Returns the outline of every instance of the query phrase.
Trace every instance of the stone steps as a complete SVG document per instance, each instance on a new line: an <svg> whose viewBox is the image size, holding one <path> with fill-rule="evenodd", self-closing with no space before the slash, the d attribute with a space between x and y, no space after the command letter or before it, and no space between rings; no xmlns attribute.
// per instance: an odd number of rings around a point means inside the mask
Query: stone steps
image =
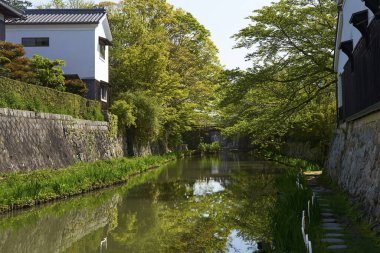
<svg viewBox="0 0 380 253"><path fill-rule="evenodd" d="M334 251L344 252L343 250L347 249L348 247L344 238L344 226L338 222L338 217L333 211L325 198L321 197L321 194L325 193L329 193L332 191L320 186L317 187L312 187L312 190L316 196L322 211L321 216L322 228L324 232L323 239L322 237L321 242L327 244L327 248L329 251L336 252Z"/></svg>

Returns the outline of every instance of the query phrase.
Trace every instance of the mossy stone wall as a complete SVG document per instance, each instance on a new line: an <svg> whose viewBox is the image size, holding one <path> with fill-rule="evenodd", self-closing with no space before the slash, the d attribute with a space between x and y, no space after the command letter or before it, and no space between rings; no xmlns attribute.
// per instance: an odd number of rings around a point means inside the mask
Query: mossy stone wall
<svg viewBox="0 0 380 253"><path fill-rule="evenodd" d="M118 123L114 120L110 123L102 121L93 121L76 119L71 116L55 114L41 113L9 109L0 109L0 172L26 171L45 168L58 168L68 166L80 161L88 162L124 156L123 143L114 129L113 125Z"/></svg>

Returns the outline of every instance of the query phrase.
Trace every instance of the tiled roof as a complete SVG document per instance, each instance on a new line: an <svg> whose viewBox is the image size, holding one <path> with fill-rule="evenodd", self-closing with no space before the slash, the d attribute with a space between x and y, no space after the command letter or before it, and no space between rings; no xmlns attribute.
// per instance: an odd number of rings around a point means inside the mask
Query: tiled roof
<svg viewBox="0 0 380 253"><path fill-rule="evenodd" d="M9 24L94 24L99 23L100 19L107 13L103 8L98 8L96 9L29 9L25 10L25 19L10 20L5 23Z"/></svg>

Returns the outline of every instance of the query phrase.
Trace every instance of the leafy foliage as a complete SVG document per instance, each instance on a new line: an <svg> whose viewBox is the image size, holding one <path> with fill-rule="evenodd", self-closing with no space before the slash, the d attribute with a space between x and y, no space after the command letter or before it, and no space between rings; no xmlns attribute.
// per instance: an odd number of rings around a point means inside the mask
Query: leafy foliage
<svg viewBox="0 0 380 253"><path fill-rule="evenodd" d="M115 115L117 115L119 122L123 128L123 126L129 127L134 126L137 124L135 123L136 119L133 114L134 108L135 110L134 105L129 102L131 101L127 101L120 99L113 103L111 110Z"/></svg>
<svg viewBox="0 0 380 253"><path fill-rule="evenodd" d="M302 212L306 210L307 230L305 232L310 235L309 227L313 227L318 226L320 222L319 209L317 205L310 207L310 223L307 215L308 201L311 201L312 193L306 186L304 176L299 172L298 168L289 168L285 173L276 179L275 186L278 191L278 196L272 209L270 217L271 229L273 237L274 246L272 252L305 252L306 248L301 231L301 224ZM303 188L298 188L296 184L298 179Z"/></svg>
<svg viewBox="0 0 380 253"><path fill-rule="evenodd" d="M214 142L210 144L204 143L200 143L198 147L198 150L202 153L208 154L215 153L219 152L221 148L220 143L218 142Z"/></svg>
<svg viewBox="0 0 380 253"><path fill-rule="evenodd" d="M26 58L24 49L21 45L8 42L0 41L0 71L2 76L28 83L35 84L52 88L55 88L62 91L64 90L64 78L62 69L60 67L64 65L64 61L60 60L51 60L35 54L31 59Z"/></svg>
<svg viewBox="0 0 380 253"><path fill-rule="evenodd" d="M0 107L41 112L53 113L70 115L76 118L82 118L90 120L104 120L104 117L101 111L99 102L86 99L80 96L64 92L57 91L57 90L41 86L28 84L6 78L0 77Z"/></svg>
<svg viewBox="0 0 380 253"><path fill-rule="evenodd" d="M253 50L246 58L252 61L253 67L246 71L234 70L225 72L225 76L221 80L222 86L220 104L223 123L228 126L224 132L229 135L245 134L250 137L253 143L262 147L278 150L283 141L295 141L312 142L322 148L326 148L335 119L335 99L334 90L335 76L332 68L336 17L336 7L334 2L327 0L314 1L298 0L293 1L281 0L256 11L249 17L251 24L235 35L238 48L243 47Z"/></svg>
<svg viewBox="0 0 380 253"><path fill-rule="evenodd" d="M159 118L161 115L161 107L157 104L155 100L149 96L146 92L137 91L133 93L129 92L126 92L119 95L119 100L115 101L111 108L111 112L118 116L121 122L124 126L129 127L131 131L133 131L135 137L139 143L145 143L156 140L158 136L161 129L159 122Z"/></svg>
<svg viewBox="0 0 380 253"><path fill-rule="evenodd" d="M130 0L125 0L112 7L109 17L113 38L113 45L110 55L110 82L113 88L114 101L118 104L118 115L124 114L119 110L122 106L120 100L125 100L124 106L127 111L125 115L134 108L133 115L136 119L136 126L127 122L133 129L139 141L151 141L156 139L171 140L172 145L178 144L181 140L181 134L193 125L199 124L200 120L208 117L207 113L210 105L220 69L216 56L217 50L210 39L210 33L190 14L180 10L175 10L163 0L134 1Z"/></svg>
<svg viewBox="0 0 380 253"><path fill-rule="evenodd" d="M52 0L48 2L48 3L37 6L37 8L42 9L53 9L72 8L93 8L97 7L97 6L94 1L82 0Z"/></svg>
<svg viewBox="0 0 380 253"><path fill-rule="evenodd" d="M71 80L66 80L64 81L65 91L68 92L75 94L82 95L83 95L88 92L88 88L86 84L86 83L79 79L69 79Z"/></svg>
<svg viewBox="0 0 380 253"><path fill-rule="evenodd" d="M29 60L25 56L25 51L21 45L8 42L0 41L0 57L2 57L2 61L0 62L1 68L5 71L2 71L4 77L5 76L14 79L27 82L35 82L35 75L33 72L32 67Z"/></svg>
<svg viewBox="0 0 380 253"><path fill-rule="evenodd" d="M64 85L65 81L62 70L60 67L64 65L64 60L51 60L38 55L34 55L30 60L31 65L34 71L36 76L37 84L48 87L52 88L56 88L64 91Z"/></svg>
<svg viewBox="0 0 380 253"><path fill-rule="evenodd" d="M5 2L11 6L22 10L22 9L26 9L27 7L31 7L32 5L33 4L29 1L19 0L4 0L4 2Z"/></svg>

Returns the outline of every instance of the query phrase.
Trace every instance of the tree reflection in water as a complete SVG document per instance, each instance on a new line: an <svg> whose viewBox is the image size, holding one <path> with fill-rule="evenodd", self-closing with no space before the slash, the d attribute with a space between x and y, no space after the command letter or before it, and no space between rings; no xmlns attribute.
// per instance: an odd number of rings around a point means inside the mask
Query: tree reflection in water
<svg viewBox="0 0 380 253"><path fill-rule="evenodd" d="M232 252L254 252L257 248L257 241L270 241L269 220L269 210L273 205L275 194L273 187L274 180L280 171L277 167L265 162L254 161L251 157L245 158L237 155L221 154L221 156L184 159L154 172L149 172L139 180L131 181L129 185L100 192L64 202L60 202L7 218L0 219L0 252L15 252L19 253L30 252L50 253L55 252L80 253L110 252L115 253L134 252L138 253L161 252ZM100 248L100 242L107 236L107 248Z"/></svg>
<svg viewBox="0 0 380 253"><path fill-rule="evenodd" d="M129 252L252 252L257 249L256 241L270 241L269 220L269 209L273 206L275 191L273 187L273 182L276 175L275 170L267 170L268 163L255 164L252 170L252 162L240 162L238 166L236 162L226 162L214 157L179 162L176 168L170 168L168 174L156 182L143 185L131 191L124 199L125 203L119 214L119 227L111 232L111 237L119 250L125 249Z"/></svg>

